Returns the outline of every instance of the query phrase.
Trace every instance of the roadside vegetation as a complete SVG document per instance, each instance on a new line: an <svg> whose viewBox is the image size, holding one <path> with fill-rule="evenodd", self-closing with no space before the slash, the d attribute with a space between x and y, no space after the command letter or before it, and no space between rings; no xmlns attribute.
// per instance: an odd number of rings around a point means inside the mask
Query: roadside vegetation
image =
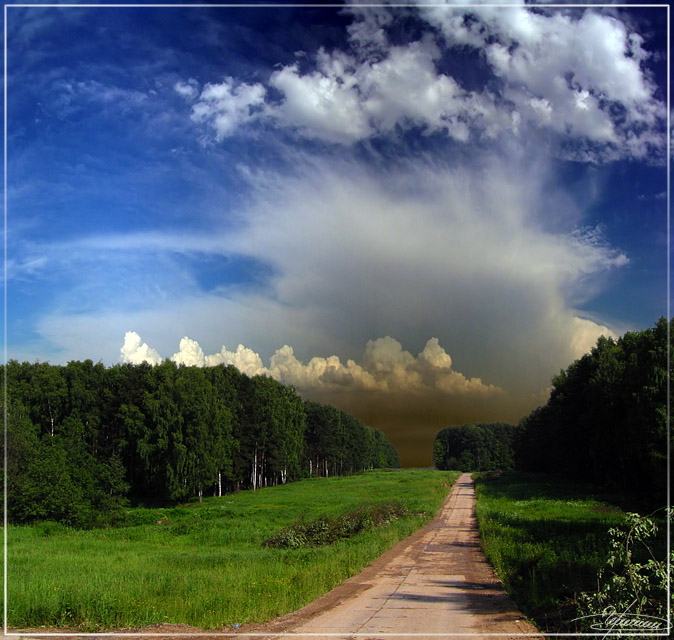
<svg viewBox="0 0 674 640"><path fill-rule="evenodd" d="M378 470L351 476L305 479L290 484L212 498L171 507L125 509L122 526L81 530L50 521L8 528L8 622L12 628L62 627L91 631L132 628L163 622L184 623L207 629L268 620L302 607L363 568L387 549L426 523L438 510L459 473L430 470ZM334 542L274 548L263 543L300 522L344 522L350 518L361 529L353 536L336 538ZM354 514L365 515L357 522Z"/></svg>
<svg viewBox="0 0 674 640"><path fill-rule="evenodd" d="M610 549L605 566L599 571L597 589L579 595L579 611L581 615L575 622L582 631L590 632L602 628L606 630L620 630L628 640L643 637L643 633L662 633L668 630L668 621L674 617L674 607L667 600L667 594L673 578L674 551L669 550L669 558L661 555L655 548L659 540L661 548L663 536L655 518L628 513L623 526L610 529ZM671 519L671 511L667 510L667 517ZM631 615L613 615L614 613Z"/></svg>
<svg viewBox="0 0 674 640"><path fill-rule="evenodd" d="M571 364L552 379L549 401L526 416L515 426L502 423L452 426L437 433L434 445L434 462L437 468L470 471L510 470L556 474L573 483L588 482L630 499L634 511L647 514L664 507L667 499L667 438L674 445L674 433L667 430L667 359L674 361L674 352L668 344L668 331L674 328L662 317L654 327L635 332L628 332L618 339L600 337L592 351Z"/></svg>
<svg viewBox="0 0 674 640"><path fill-rule="evenodd" d="M571 482L559 476L510 472L503 474L476 474L477 516L484 552L501 579L509 595L524 613L535 621L541 630L573 633L581 631L573 620L589 609L578 606L597 599L589 595L604 587L599 582L613 551L614 532L624 529L629 520L621 507L631 508L622 495L611 494L592 485ZM666 557L664 526L660 526L661 535L651 541L649 553L642 547L635 549L635 561L646 561L650 552L662 561ZM666 593L661 590L659 597L664 599ZM622 566L616 565L615 570L619 573Z"/></svg>
<svg viewBox="0 0 674 640"><path fill-rule="evenodd" d="M655 617L665 612L666 558L664 515L667 498L667 449L674 435L667 430L667 403L668 363L674 354L667 338L673 326L663 317L651 328L626 334L616 340L600 336L594 348L552 379L549 400L513 426L500 424L451 427L437 433L433 457L438 468L459 468L465 471L517 470L495 477L481 476L477 484L477 514L483 548L515 603L545 631L587 632L587 621L570 622L580 616L598 615L609 606L616 611Z"/></svg>
<svg viewBox="0 0 674 640"><path fill-rule="evenodd" d="M398 501L367 506L362 506L352 511L346 512L338 516L328 516L324 515L308 522L302 517L288 527L281 530L263 542L263 546L278 548L292 548L318 546L334 543L342 539L351 537L369 529L387 525L396 520L412 515L404 504Z"/></svg>

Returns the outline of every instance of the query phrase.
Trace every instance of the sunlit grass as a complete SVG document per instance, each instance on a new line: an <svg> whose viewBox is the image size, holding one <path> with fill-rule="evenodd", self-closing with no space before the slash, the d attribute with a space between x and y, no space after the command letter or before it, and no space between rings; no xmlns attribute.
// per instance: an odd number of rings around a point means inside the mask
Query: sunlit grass
<svg viewBox="0 0 674 640"><path fill-rule="evenodd" d="M508 473L497 477L476 474L477 516L483 549L514 602L544 630L556 630L565 620L575 616L574 600L577 593L596 588L599 569L605 564L608 550L608 528L623 523L624 513L615 505L620 499L600 492L596 488L542 475Z"/></svg>
<svg viewBox="0 0 674 640"><path fill-rule="evenodd" d="M161 622L184 623L207 629L247 622L261 622L300 608L364 567L391 546L425 524L440 507L458 473L427 470L375 471L352 477L310 479L278 487L239 493L172 508L129 510L127 526L81 531L49 523L9 528L8 537L8 626L18 628L53 626L95 630L137 627ZM366 505L393 501L402 502L413 515L327 546L295 549L273 549L262 547L262 542L300 517L311 519L323 515L334 516Z"/></svg>

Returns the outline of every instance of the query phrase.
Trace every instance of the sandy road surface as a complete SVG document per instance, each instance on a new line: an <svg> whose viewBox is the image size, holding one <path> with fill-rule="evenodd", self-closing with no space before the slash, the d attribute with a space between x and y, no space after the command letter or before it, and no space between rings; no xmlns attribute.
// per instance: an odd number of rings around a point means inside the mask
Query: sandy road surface
<svg viewBox="0 0 674 640"><path fill-rule="evenodd" d="M363 571L304 608L267 625L259 631L323 634L370 634L376 639L381 633L410 634L444 634L449 637L459 634L473 634L477 638L484 634L500 634L504 636L535 633L539 639L544 637L527 621L506 594L498 578L481 551L475 513L475 491L470 473L459 477L438 516L426 527L397 545Z"/></svg>

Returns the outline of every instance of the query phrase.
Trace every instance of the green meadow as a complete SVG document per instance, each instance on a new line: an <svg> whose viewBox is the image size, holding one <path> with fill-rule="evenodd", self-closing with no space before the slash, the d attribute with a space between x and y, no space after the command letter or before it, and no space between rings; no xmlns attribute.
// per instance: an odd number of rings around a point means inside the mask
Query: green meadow
<svg viewBox="0 0 674 640"><path fill-rule="evenodd" d="M609 552L609 528L624 526L625 516L621 506L625 500L586 484L578 484L554 476L510 472L497 476L475 474L477 499L476 513L484 552L501 579L509 595L522 611L535 621L542 630L575 632L567 623L577 616L576 599L582 591L596 591L599 571L605 565Z"/></svg>
<svg viewBox="0 0 674 640"><path fill-rule="evenodd" d="M422 526L437 512L459 473L430 470L373 471L355 476L308 479L281 486L233 494L168 508L129 508L123 524L110 528L78 530L50 522L26 526L10 526L8 533L8 621L11 628L62 627L91 631L140 627L160 622L183 623L209 629L250 622L263 622L302 607L369 564L384 551ZM327 545L277 549L262 544L288 526L326 516L335 518L368 506L399 503L409 512L401 518Z"/></svg>

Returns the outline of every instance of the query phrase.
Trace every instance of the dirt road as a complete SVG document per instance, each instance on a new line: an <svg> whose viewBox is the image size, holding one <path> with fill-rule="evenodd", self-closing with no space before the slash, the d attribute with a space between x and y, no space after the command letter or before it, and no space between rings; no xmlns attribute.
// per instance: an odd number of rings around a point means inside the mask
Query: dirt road
<svg viewBox="0 0 674 640"><path fill-rule="evenodd" d="M481 551L475 514L475 490L470 474L463 474L457 481L438 516L422 530L398 544L363 571L304 608L265 626L265 631L316 634L371 634L374 639L385 633L398 634L477 634L502 634L502 638L510 635L531 634L543 638L534 626L527 621L506 594L500 582Z"/></svg>
<svg viewBox="0 0 674 640"><path fill-rule="evenodd" d="M358 638L385 639L385 634L414 635L412 640L439 640L441 636L447 638L458 636L507 638L524 635L542 640L543 636L525 619L505 593L500 582L481 551L475 514L475 492L470 473L459 477L438 516L424 528L399 543L358 574L347 580L325 595L299 610L263 625L243 625L235 635L288 633L311 634L311 639L323 637L330 640L355 634ZM156 640L195 633L200 640L218 637L218 632L208 633L186 625L157 624L137 631L154 635ZM30 630L36 634L47 630ZM232 632L231 627L221 631Z"/></svg>

